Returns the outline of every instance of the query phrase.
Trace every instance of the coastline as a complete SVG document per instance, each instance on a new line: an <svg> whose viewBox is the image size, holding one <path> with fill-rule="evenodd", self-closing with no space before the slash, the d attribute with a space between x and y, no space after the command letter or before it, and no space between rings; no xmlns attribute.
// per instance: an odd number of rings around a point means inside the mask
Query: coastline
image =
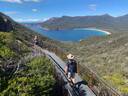
<svg viewBox="0 0 128 96"><path fill-rule="evenodd" d="M103 32L107 34L107 35L111 35L111 32L105 31L100 29L94 28L77 28L73 30L75 30L83 29L84 30L93 30Z"/></svg>
<svg viewBox="0 0 128 96"><path fill-rule="evenodd" d="M93 30L102 32L108 35L109 35L113 34L111 32L100 29L95 28L92 27L88 28L76 28L72 30L81 30L79 29L86 30ZM43 30L49 31L50 29L43 27Z"/></svg>

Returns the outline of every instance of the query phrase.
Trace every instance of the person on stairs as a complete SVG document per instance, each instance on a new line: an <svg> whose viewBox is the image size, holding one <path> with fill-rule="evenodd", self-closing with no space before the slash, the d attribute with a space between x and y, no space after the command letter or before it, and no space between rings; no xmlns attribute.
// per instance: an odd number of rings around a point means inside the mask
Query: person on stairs
<svg viewBox="0 0 128 96"><path fill-rule="evenodd" d="M38 37L36 36L35 35L32 41L33 45L32 44L33 48L33 56L35 56L36 52L37 54L36 47L38 44Z"/></svg>
<svg viewBox="0 0 128 96"><path fill-rule="evenodd" d="M38 46L38 37L36 35L33 39L33 46L34 48L37 44Z"/></svg>
<svg viewBox="0 0 128 96"><path fill-rule="evenodd" d="M74 56L71 54L69 54L67 55L68 61L65 67L65 73L66 73L69 80L70 81L71 81L75 84L76 83L75 80L75 75L77 72L77 64L75 59L74 61Z"/></svg>

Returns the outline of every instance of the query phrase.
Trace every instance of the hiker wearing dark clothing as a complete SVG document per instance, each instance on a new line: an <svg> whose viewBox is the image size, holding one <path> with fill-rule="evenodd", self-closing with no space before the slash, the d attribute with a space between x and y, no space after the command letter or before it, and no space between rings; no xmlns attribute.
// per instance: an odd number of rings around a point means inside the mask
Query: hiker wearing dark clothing
<svg viewBox="0 0 128 96"><path fill-rule="evenodd" d="M38 45L38 37L36 35L33 40L33 46Z"/></svg>
<svg viewBox="0 0 128 96"><path fill-rule="evenodd" d="M32 41L33 45L32 43L33 51L33 57L37 52L36 47L38 44L38 38L39 37L35 36Z"/></svg>
<svg viewBox="0 0 128 96"><path fill-rule="evenodd" d="M65 72L67 75L69 80L73 82L74 84L75 82L75 73L77 73L77 64L75 60L74 61L74 56L72 54L68 54L70 55L67 55L68 60L67 64L65 68Z"/></svg>

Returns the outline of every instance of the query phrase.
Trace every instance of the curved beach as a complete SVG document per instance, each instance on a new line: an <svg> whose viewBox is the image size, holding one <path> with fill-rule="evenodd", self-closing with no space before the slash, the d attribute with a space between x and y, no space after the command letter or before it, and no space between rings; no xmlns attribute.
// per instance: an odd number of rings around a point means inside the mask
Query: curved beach
<svg viewBox="0 0 128 96"><path fill-rule="evenodd" d="M73 30L80 30L78 29L87 30L93 30L103 32L107 34L108 35L110 35L112 33L110 32L99 29L93 28L77 28Z"/></svg>

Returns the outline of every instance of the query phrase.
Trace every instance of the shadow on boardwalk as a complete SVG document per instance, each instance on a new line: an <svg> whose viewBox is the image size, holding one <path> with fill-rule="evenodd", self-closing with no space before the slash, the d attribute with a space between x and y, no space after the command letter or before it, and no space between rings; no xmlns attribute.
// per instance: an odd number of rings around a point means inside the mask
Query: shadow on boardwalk
<svg viewBox="0 0 128 96"><path fill-rule="evenodd" d="M75 85L77 89L78 91L79 89L79 92L80 96L86 96L87 94L85 90L83 90L83 85L87 85L88 83L85 81L79 81L81 82L77 82Z"/></svg>

